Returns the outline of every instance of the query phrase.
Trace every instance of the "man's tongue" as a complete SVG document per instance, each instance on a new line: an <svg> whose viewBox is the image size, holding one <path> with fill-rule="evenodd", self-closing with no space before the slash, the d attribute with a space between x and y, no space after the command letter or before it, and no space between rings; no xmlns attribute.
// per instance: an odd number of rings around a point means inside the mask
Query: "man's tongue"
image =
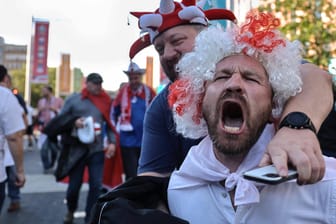
<svg viewBox="0 0 336 224"><path fill-rule="evenodd" d="M223 117L222 115L223 126L225 130L226 131L230 133L237 133L240 131L243 124L243 116L241 106L235 103L229 103L225 105L223 109Z"/></svg>
<svg viewBox="0 0 336 224"><path fill-rule="evenodd" d="M237 118L225 117L224 123L224 127L227 132L234 133L238 133L240 130L243 122L242 121L241 117Z"/></svg>

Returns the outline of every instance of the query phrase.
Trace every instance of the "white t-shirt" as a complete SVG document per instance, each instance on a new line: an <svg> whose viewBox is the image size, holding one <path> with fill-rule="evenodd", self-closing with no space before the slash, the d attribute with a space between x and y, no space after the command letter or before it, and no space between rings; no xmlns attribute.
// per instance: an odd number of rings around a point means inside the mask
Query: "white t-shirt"
<svg viewBox="0 0 336 224"><path fill-rule="evenodd" d="M22 109L16 98L10 90L6 88L0 86L0 182L2 182L6 179L6 175L4 161L4 153L5 136L9 135L21 130L25 130L25 126L22 115Z"/></svg>
<svg viewBox="0 0 336 224"><path fill-rule="evenodd" d="M4 150L4 166L6 167L15 165L11 152L8 145L7 141L5 141Z"/></svg>

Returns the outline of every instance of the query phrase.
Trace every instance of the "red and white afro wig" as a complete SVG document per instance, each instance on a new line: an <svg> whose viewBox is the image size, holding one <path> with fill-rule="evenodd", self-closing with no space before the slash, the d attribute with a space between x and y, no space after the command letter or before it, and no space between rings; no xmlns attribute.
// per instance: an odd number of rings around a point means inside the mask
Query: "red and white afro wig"
<svg viewBox="0 0 336 224"><path fill-rule="evenodd" d="M202 116L202 102L205 91L205 81L213 79L216 65L219 61L228 56L242 53L258 59L265 69L269 77L269 81L273 90L273 100L275 107L272 112L274 117L278 117L281 113L284 105L288 99L301 91L302 83L300 71L300 66L302 58L302 44L298 41L291 42L283 37L280 32L276 29L280 24L279 20L269 13L262 13L252 9L246 16L246 22L240 26L236 26L225 31L219 26L212 26L203 31L197 36L194 50L184 55L176 66L180 76L180 79L174 82L170 87L170 92L168 98L169 104L172 108L177 132L182 134L186 137L193 138L199 138L208 134L206 123Z"/></svg>
<svg viewBox="0 0 336 224"><path fill-rule="evenodd" d="M196 5L196 0L182 0L182 2L176 2L173 0L161 0L159 8L153 12L131 12L131 14L139 18L139 27L144 35L134 42L130 49L129 55L131 59L140 51L144 48L151 45L154 39L163 32L171 28L179 25L188 24L201 24L207 27L208 23L208 20L226 19L235 22L236 18L234 14L230 11L225 9L214 9L204 10L200 7Z"/></svg>

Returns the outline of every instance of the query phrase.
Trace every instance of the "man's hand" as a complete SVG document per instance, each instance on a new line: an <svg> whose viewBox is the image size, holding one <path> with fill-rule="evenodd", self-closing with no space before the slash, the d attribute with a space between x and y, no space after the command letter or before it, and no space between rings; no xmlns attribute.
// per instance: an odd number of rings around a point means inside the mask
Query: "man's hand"
<svg viewBox="0 0 336 224"><path fill-rule="evenodd" d="M85 118L83 117L78 118L75 122L75 127L78 128L83 128L84 126L84 122Z"/></svg>
<svg viewBox="0 0 336 224"><path fill-rule="evenodd" d="M16 180L15 185L19 187L23 187L25 183L26 179L25 178L24 172L16 172Z"/></svg>
<svg viewBox="0 0 336 224"><path fill-rule="evenodd" d="M116 147L115 144L111 143L110 143L107 148L105 154L106 158L108 158L108 159L114 156L116 151Z"/></svg>
<svg viewBox="0 0 336 224"><path fill-rule="evenodd" d="M280 176L287 176L288 170L288 164L289 164L296 168L298 172L298 176L297 183L301 185L315 183L323 178L325 171L325 165L319 143L316 135L311 130L305 129L300 129L300 130L283 127L275 135L267 147L267 150L259 165L262 166L268 165L272 163L274 164Z"/></svg>

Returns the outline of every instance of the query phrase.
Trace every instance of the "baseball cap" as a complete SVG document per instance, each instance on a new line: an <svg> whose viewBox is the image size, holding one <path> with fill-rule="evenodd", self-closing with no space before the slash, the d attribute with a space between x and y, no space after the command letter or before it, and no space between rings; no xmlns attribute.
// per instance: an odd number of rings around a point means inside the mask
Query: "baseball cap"
<svg viewBox="0 0 336 224"><path fill-rule="evenodd" d="M86 81L87 82L91 82L95 84L101 84L103 81L102 76L97 73L91 73L87 76Z"/></svg>

